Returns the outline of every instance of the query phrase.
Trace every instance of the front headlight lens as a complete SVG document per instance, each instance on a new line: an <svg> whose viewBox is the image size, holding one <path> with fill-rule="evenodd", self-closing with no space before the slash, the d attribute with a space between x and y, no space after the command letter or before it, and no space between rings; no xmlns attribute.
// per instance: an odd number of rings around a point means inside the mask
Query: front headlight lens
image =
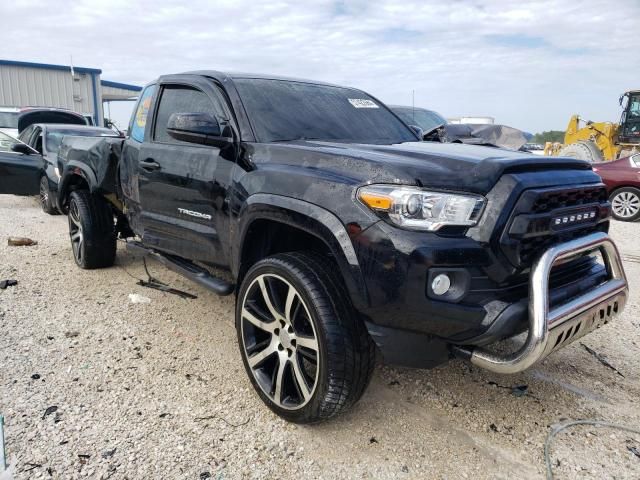
<svg viewBox="0 0 640 480"><path fill-rule="evenodd" d="M417 187L382 185L369 185L359 189L357 195L360 201L377 213L385 215L388 220L397 225L409 229L429 231L436 231L445 226L472 226L476 224L481 215L485 202L484 197L471 194L441 192L425 190Z"/></svg>

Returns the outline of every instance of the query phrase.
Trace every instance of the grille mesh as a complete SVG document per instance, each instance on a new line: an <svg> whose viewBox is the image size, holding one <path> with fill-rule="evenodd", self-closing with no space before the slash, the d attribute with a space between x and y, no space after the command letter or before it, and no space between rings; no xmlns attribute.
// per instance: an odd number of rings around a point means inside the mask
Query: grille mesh
<svg viewBox="0 0 640 480"><path fill-rule="evenodd" d="M602 203L607 201L607 193L605 187L589 187L576 189L566 190L558 192L547 192L541 193L534 203L532 209L532 213L546 213L554 210L584 205L592 203Z"/></svg>
<svg viewBox="0 0 640 480"><path fill-rule="evenodd" d="M532 264L534 260L551 247L559 243L576 239L601 230L598 226L590 226L564 233L561 235L546 235L526 238L520 241L520 258L522 263L528 265Z"/></svg>

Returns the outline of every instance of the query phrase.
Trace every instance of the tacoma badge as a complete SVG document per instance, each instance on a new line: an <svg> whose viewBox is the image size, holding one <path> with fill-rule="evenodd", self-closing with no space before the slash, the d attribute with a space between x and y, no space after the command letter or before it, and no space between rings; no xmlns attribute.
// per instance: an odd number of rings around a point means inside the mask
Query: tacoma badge
<svg viewBox="0 0 640 480"><path fill-rule="evenodd" d="M213 219L211 215L185 209L181 208L177 208L180 213L199 218L209 220Z"/></svg>

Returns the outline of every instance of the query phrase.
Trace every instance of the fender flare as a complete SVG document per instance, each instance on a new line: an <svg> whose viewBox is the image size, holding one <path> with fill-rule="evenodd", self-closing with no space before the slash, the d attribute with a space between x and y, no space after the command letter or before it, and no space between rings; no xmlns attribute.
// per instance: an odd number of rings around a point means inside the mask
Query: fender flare
<svg viewBox="0 0 640 480"><path fill-rule="evenodd" d="M97 185L97 181L94 172L85 164L78 162L71 161L65 166L61 176L57 194L58 198L58 204L63 213L66 213L65 200L69 192L71 180L75 177L80 177L88 184L89 190L93 193Z"/></svg>
<svg viewBox="0 0 640 480"><path fill-rule="evenodd" d="M245 239L252 222L260 220L269 220L285 224L299 229L316 237L327 245L335 258L355 308L361 311L366 308L369 303L368 294L358 259L352 242L345 227L338 217L331 212L319 206L294 198L272 194L265 194L261 193L250 196L246 201L239 215L239 220L235 237L240 241L231 244L231 267L234 277L238 278Z"/></svg>

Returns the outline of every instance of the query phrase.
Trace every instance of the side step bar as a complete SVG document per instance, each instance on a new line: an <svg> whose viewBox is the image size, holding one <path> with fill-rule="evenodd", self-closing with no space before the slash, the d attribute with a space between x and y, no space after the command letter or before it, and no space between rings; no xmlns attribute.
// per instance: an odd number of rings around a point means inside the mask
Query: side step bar
<svg viewBox="0 0 640 480"><path fill-rule="evenodd" d="M182 258L157 252L144 246L138 242L130 242L126 242L126 248L132 253L151 257L157 260L169 269L183 276L221 296L227 296L234 292L235 285L226 281L211 274L206 270Z"/></svg>
<svg viewBox="0 0 640 480"><path fill-rule="evenodd" d="M598 232L551 247L535 263L531 271L529 286L529 326L525 343L517 351L510 354L500 354L481 348L465 346L453 346L453 352L458 356L469 360L472 364L490 371L503 374L513 374L523 371L553 352L606 324L622 313L628 298L628 285L621 259L614 243L605 233ZM552 267L557 263L580 254L600 250L610 278L603 284L550 310L549 302L549 278Z"/></svg>

